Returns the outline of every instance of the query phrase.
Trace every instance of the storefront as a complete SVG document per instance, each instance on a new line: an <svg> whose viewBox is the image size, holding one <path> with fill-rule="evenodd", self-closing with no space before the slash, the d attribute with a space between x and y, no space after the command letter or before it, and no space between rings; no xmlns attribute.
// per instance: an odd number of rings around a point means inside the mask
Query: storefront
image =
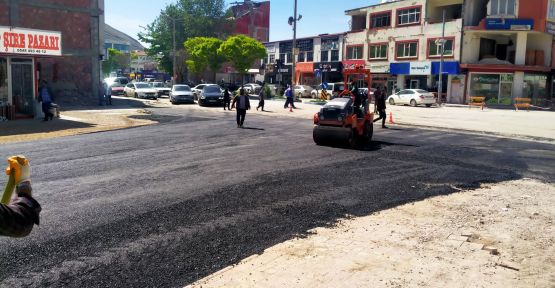
<svg viewBox="0 0 555 288"><path fill-rule="evenodd" d="M39 117L41 114L37 99L38 82L40 78L41 66L36 63L37 58L44 57L61 56L61 32L6 27L0 26L0 103L1 111L15 111L15 116L12 112L7 115L0 115L0 117L5 117L10 119Z"/></svg>
<svg viewBox="0 0 555 288"><path fill-rule="evenodd" d="M488 104L501 104L510 105L512 102L514 74L512 73L469 73L469 96L478 96L485 97Z"/></svg>
<svg viewBox="0 0 555 288"><path fill-rule="evenodd" d="M318 85L319 83L318 84L319 79L316 78L314 72L313 66L314 66L313 62L304 62L300 63L296 63L295 68L295 75L296 79L295 83L302 85L310 85L308 86Z"/></svg>
<svg viewBox="0 0 555 288"><path fill-rule="evenodd" d="M456 83L460 83L459 77L463 77L460 74L460 67L458 61L444 61L442 67L440 68L441 64L439 61L423 61L421 62L413 62L391 63L390 66L390 74L397 75L397 90L402 89L421 89L434 92L439 92L439 81L440 69L442 75L442 88L441 94L444 102L452 98L451 95L453 92L451 86L453 80L457 79Z"/></svg>
<svg viewBox="0 0 555 288"><path fill-rule="evenodd" d="M370 71L372 75L372 87L375 88L381 87L385 87L387 95L392 94L394 90L397 85L397 77L390 74L390 64L386 62L382 63L372 63L366 67L371 70Z"/></svg>
<svg viewBox="0 0 555 288"><path fill-rule="evenodd" d="M264 82L268 84L272 84L285 87L291 83L292 77L292 65L285 65L279 69L273 64L267 64L264 75Z"/></svg>
<svg viewBox="0 0 555 288"><path fill-rule="evenodd" d="M341 62L318 62L313 64L313 69L315 77L317 80L318 84L325 82L326 83L332 83L339 82L343 81L342 68L343 67Z"/></svg>

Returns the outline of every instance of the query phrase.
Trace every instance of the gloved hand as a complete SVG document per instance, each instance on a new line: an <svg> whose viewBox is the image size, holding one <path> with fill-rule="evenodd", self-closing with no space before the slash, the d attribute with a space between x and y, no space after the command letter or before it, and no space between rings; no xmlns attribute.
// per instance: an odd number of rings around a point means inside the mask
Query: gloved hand
<svg viewBox="0 0 555 288"><path fill-rule="evenodd" d="M13 175L15 180L15 184L18 185L23 182L30 181L30 168L29 161L25 157L21 155L12 156L7 159L9 165L6 169L6 175Z"/></svg>

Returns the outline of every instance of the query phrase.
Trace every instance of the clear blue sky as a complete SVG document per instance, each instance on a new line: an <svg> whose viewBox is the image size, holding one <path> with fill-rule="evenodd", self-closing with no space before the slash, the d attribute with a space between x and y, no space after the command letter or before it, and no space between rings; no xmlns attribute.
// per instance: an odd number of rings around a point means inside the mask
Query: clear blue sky
<svg viewBox="0 0 555 288"><path fill-rule="evenodd" d="M297 33L298 37L318 35L324 33L333 33L342 32L348 30L349 17L344 15L345 10L371 5L381 2L378 0L298 0L298 13L302 15L302 19L298 24L298 29ZM151 23L159 15L161 10L168 4L177 2L174 0L105 0L105 22L117 29L137 39L137 33L143 30L139 27ZM294 0L271 0L270 33L270 41L274 41L288 39L292 38L292 32L291 28L287 23L288 17L293 15ZM225 0L226 3L236 2L236 0Z"/></svg>

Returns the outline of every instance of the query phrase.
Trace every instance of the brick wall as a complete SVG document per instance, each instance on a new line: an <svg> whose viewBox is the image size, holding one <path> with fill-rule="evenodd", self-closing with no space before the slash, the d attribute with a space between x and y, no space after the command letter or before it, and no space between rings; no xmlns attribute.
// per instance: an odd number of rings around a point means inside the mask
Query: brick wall
<svg viewBox="0 0 555 288"><path fill-rule="evenodd" d="M61 42L63 57L37 57L36 61L41 70L40 74L42 79L47 79L56 95L56 102L64 106L73 105L98 105L98 97L94 91L99 85L93 83L94 75L99 75L96 63L99 52L97 47L92 47L91 36L91 7L95 0L41 0L29 1L24 0L20 1L12 1L17 9L17 15L11 15L11 25L24 28L57 31L61 31L62 35L62 42ZM0 6L0 26L9 26L9 8L3 2Z"/></svg>

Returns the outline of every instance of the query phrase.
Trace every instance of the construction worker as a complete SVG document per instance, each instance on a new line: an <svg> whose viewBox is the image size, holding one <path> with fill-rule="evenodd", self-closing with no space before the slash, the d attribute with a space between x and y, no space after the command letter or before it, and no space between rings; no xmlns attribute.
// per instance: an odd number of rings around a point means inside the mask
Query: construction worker
<svg viewBox="0 0 555 288"><path fill-rule="evenodd" d="M375 101L374 105L375 107L375 111L379 112L379 117L373 120L373 122L377 122L378 120L382 120L382 128L389 128L385 125L386 117L387 119L386 112L386 95L385 90L383 86L380 86L374 93Z"/></svg>
<svg viewBox="0 0 555 288"><path fill-rule="evenodd" d="M15 179L17 197L14 197L9 205L0 204L0 236L23 237L29 234L35 224L39 225L39 214L41 210L41 206L32 196L32 189L30 179L30 169L28 163L22 165L18 160L18 156L14 156L7 159L10 166L10 174L14 175Z"/></svg>

